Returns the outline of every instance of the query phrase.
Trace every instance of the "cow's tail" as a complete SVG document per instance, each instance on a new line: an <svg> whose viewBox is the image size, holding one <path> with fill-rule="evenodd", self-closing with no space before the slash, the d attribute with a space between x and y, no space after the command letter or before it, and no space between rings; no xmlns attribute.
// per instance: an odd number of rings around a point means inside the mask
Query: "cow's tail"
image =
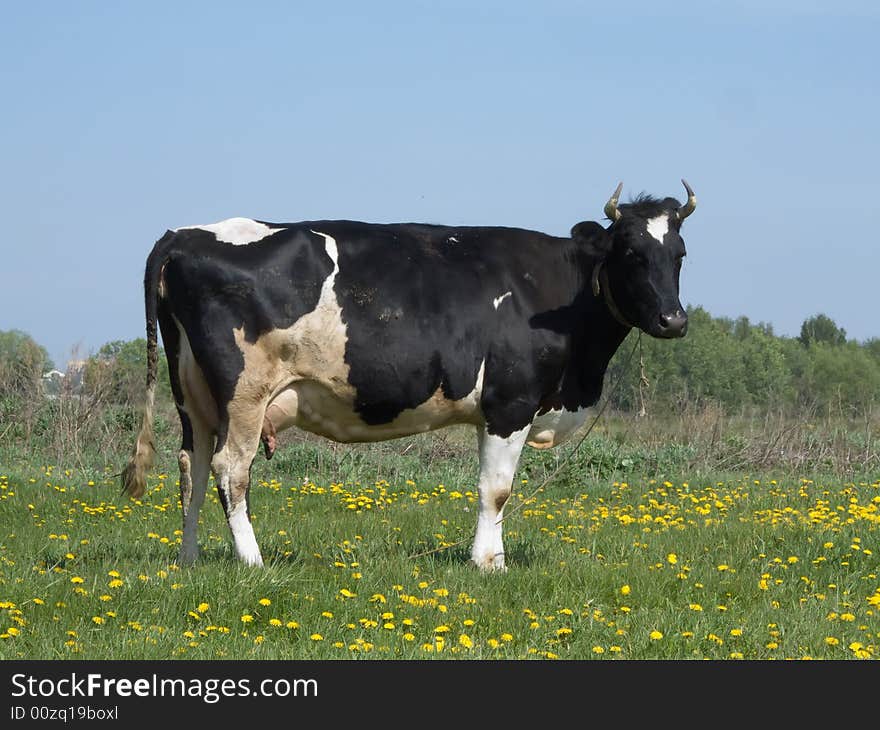
<svg viewBox="0 0 880 730"><path fill-rule="evenodd" d="M122 491L133 498L139 498L144 494L146 486L146 472L153 466L156 450L153 426L154 414L155 392L157 381L158 357L157 327L159 282L168 247L174 236L173 232L169 231L155 245L147 260L144 279L147 356L146 393L141 425L132 454L127 465L122 473Z"/></svg>

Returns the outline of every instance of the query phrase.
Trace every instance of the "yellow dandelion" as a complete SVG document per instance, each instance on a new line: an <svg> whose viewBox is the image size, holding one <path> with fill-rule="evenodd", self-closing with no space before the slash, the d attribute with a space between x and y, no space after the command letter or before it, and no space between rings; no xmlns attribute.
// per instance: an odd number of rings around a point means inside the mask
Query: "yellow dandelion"
<svg viewBox="0 0 880 730"><path fill-rule="evenodd" d="M659 640L663 638L664 637L663 633L657 630L652 630L649 635L650 640Z"/></svg>
<svg viewBox="0 0 880 730"><path fill-rule="evenodd" d="M473 641L469 636L465 634L461 634L459 638L459 644L467 649L471 649L474 645Z"/></svg>
<svg viewBox="0 0 880 730"><path fill-rule="evenodd" d="M198 605L196 610L200 613L204 613L209 610L210 606L207 602L203 602Z"/></svg>
<svg viewBox="0 0 880 730"><path fill-rule="evenodd" d="M322 641L325 639L324 638L321 634L317 633L312 633L309 638L313 641Z"/></svg>
<svg viewBox="0 0 880 730"><path fill-rule="evenodd" d="M346 588L342 588L344 589L340 589L339 594L346 598L353 598L357 595Z"/></svg>
<svg viewBox="0 0 880 730"><path fill-rule="evenodd" d="M674 553L669 553L666 557L667 562L671 565L674 565L678 563L678 556Z"/></svg>
<svg viewBox="0 0 880 730"><path fill-rule="evenodd" d="M281 620L280 620L276 618L273 618L269 620L269 624L273 626L281 626L282 624Z"/></svg>
<svg viewBox="0 0 880 730"><path fill-rule="evenodd" d="M245 614L240 617L241 622L244 623L248 623L253 621L254 619L253 615L249 614Z"/></svg>
<svg viewBox="0 0 880 730"><path fill-rule="evenodd" d="M271 605L271 600L267 598L260 598L258 602L260 604L258 605L267 606Z"/></svg>
<svg viewBox="0 0 880 730"><path fill-rule="evenodd" d="M626 596L630 595L631 591L631 587L627 584L628 585L623 585L620 589L620 593L625 596Z"/></svg>
<svg viewBox="0 0 880 730"><path fill-rule="evenodd" d="M74 576L70 578L70 582L74 584L81 584L85 581L82 577L78 576Z"/></svg>
<svg viewBox="0 0 880 730"><path fill-rule="evenodd" d="M286 628L291 629L295 629L299 628L299 626L298 622L291 620L285 624Z"/></svg>

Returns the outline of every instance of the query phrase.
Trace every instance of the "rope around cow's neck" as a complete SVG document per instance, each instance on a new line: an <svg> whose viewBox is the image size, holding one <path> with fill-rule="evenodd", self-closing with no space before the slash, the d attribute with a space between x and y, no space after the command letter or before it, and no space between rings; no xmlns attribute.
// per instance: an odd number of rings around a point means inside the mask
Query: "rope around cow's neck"
<svg viewBox="0 0 880 730"><path fill-rule="evenodd" d="M542 483L497 521L495 525L500 525L508 518L513 515L549 484L562 470L568 463L592 431L614 395L628 370L636 349L641 349L641 329L623 367L590 424L586 430L558 465L554 471L544 479ZM433 554L455 547L473 539L474 534L469 538L463 538L455 542L432 549L410 555L410 559L421 557Z"/></svg>

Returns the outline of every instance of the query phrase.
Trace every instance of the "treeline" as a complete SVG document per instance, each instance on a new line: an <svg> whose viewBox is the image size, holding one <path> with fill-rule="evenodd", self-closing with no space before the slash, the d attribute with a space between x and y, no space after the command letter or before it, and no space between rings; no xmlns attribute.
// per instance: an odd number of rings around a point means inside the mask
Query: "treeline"
<svg viewBox="0 0 880 730"><path fill-rule="evenodd" d="M665 341L632 332L616 354L608 371L605 393L611 396L611 404L620 410L656 415L661 412L711 404L730 414L748 411L755 413L784 410L793 414L808 412L824 415L860 416L880 404L880 337L861 343L847 339L845 331L824 314L815 315L804 322L798 337L776 336L770 324L752 323L745 317L734 319L712 316L699 306L689 310L690 323L687 336L679 340Z"/></svg>
<svg viewBox="0 0 880 730"><path fill-rule="evenodd" d="M789 416L802 421L816 417L859 418L880 413L880 337L862 343L847 339L845 331L821 313L804 321L799 337L776 336L768 324L712 316L701 307L693 307L687 337L677 340L659 340L632 332L616 354L608 370L604 394L613 411L657 417L710 409L728 416ZM140 420L146 369L146 340L111 341L82 361L62 377L57 373L46 376L54 367L46 351L26 333L14 330L0 333L0 447L16 444L62 457L99 449L109 458L113 452L126 453ZM167 376L167 361L160 349L159 383L156 395L156 435L176 438L178 425Z"/></svg>

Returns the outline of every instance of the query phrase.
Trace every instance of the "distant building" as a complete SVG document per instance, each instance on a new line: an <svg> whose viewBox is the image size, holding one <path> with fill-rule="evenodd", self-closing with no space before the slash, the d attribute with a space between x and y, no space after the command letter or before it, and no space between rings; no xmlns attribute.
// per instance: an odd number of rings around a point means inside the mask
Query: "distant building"
<svg viewBox="0 0 880 730"><path fill-rule="evenodd" d="M63 394L77 394L81 391L86 362L85 360L70 360L67 365L67 372L62 372L56 369L50 370L42 376L42 382L44 393L48 398L53 399Z"/></svg>

